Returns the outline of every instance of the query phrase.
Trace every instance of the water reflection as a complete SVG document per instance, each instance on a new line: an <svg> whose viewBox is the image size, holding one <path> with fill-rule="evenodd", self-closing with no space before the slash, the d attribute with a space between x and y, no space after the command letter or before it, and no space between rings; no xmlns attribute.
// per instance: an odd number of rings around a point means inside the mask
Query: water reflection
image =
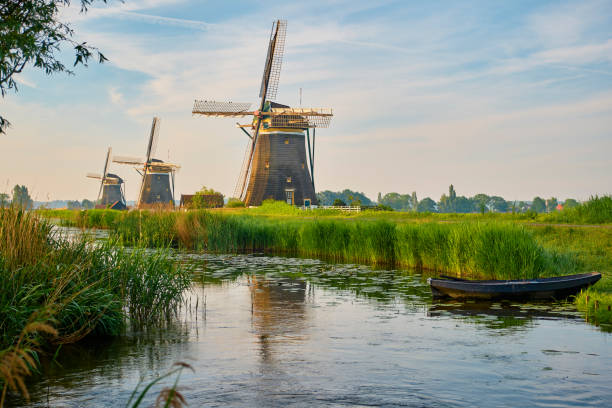
<svg viewBox="0 0 612 408"><path fill-rule="evenodd" d="M112 342L84 346L61 355L60 366L46 365L45 380L32 387L38 406L44 406L48 389L52 406L121 406L142 375L152 378L176 361L188 361L197 371L180 379L191 406L395 406L490 406L509 405L602 406L612 398L608 383L612 375L612 355L608 344L610 336L584 323L572 305L459 302L433 302L423 275L409 271L374 270L360 265L337 265L306 259L242 255L176 254L195 269L194 285L178 318L173 325L154 333L132 333Z"/></svg>
<svg viewBox="0 0 612 408"><path fill-rule="evenodd" d="M506 302L458 301L441 302L434 300L428 308L427 316L434 317L450 316L472 324L481 325L487 328L499 330L500 335L513 331L520 331L533 326L534 319L570 319L581 321L582 317L571 304L563 303L543 303L521 304Z"/></svg>
<svg viewBox="0 0 612 408"><path fill-rule="evenodd" d="M264 278L260 278L256 275L250 275L249 279L252 304L253 323L255 334L259 340L262 362L266 364L273 364L274 344L286 342L300 342L305 340L302 331L306 324L307 314L305 307L308 284L304 281L282 278L273 280Z"/></svg>

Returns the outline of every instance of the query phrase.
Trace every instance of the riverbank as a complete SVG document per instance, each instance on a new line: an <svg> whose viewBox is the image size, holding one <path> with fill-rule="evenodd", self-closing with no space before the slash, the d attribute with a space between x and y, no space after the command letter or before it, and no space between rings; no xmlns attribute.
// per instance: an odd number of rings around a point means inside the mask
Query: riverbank
<svg viewBox="0 0 612 408"><path fill-rule="evenodd" d="M612 312L608 309L612 304L612 228L575 227L570 224L559 226L544 223L530 224L524 219L513 220L514 214L414 214L366 211L355 214L340 213L333 210L303 211L278 202L251 209L224 209L220 211L160 212L124 212L100 210L78 212L48 211L44 214L66 224L89 228L109 228L114 238L126 245L141 245L151 247L171 247L218 252L262 252L306 256L334 261L385 265L391 267L418 268L470 278L515 279L555 276L588 271L602 271L603 278L598 284L578 296L575 301L578 308L594 323L612 323ZM598 205L605 205L607 199L598 199ZM566 216L566 220L577 220Z"/></svg>
<svg viewBox="0 0 612 408"><path fill-rule="evenodd" d="M2 329L0 339L0 385L3 389L0 403L2 407L8 392L19 393L27 399L28 395L25 378L35 372L40 361L40 353L57 354L63 345L78 342L84 338L118 336L128 323L143 328L161 323L176 310L184 291L191 283L190 272L176 264L167 251L147 253L143 250L128 250L109 242L94 245L85 238L71 239L57 235L49 222L32 213L3 208L0 212L0 325Z"/></svg>

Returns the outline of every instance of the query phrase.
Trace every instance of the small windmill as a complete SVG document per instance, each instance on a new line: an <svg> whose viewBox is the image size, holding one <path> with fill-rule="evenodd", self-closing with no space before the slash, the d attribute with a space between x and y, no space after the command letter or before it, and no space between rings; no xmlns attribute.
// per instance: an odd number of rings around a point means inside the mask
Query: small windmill
<svg viewBox="0 0 612 408"><path fill-rule="evenodd" d="M125 164L137 166L136 171L142 176L142 180L137 204L137 208L168 207L174 208L174 187L175 173L180 169L180 165L164 162L161 160L152 158L155 153L159 135L160 118L154 117L150 134L146 150L146 159L126 157L114 157L113 162L121 164Z"/></svg>
<svg viewBox="0 0 612 408"><path fill-rule="evenodd" d="M314 186L314 149L316 128L328 128L333 113L331 109L315 108L294 108L274 102L277 93L284 48L287 24L285 20L278 20L273 23L259 96L260 100L258 110L250 111L251 103L239 103L196 100L191 113L206 116L234 117L253 116L252 123L245 125L236 124L250 139L246 150L240 175L233 196L238 197L248 205L260 205L263 200L270 198L304 206L317 203ZM309 129L313 129L312 147L310 141L310 133ZM308 148L308 162L305 147L306 141ZM244 128L251 128L251 133L247 132Z"/></svg>
<svg viewBox="0 0 612 408"><path fill-rule="evenodd" d="M124 195L123 185L124 183L122 178L114 174L108 172L110 162L112 153L112 148L109 146L102 174L87 173L86 177L101 180L100 188L97 198L99 205L116 209L127 209Z"/></svg>

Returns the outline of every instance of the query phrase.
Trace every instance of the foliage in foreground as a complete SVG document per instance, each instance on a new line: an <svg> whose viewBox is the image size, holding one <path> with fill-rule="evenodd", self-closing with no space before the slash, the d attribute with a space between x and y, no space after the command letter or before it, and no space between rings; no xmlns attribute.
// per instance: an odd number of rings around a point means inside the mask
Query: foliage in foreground
<svg viewBox="0 0 612 408"><path fill-rule="evenodd" d="M30 1L16 0L3 0L0 4L0 21L2 25L0 32L0 93L3 98L10 89L17 91L17 84L14 76L21 73L28 64L40 69L48 75L59 72L74 73L57 58L57 54L63 46L73 46L75 55L74 66L81 64L86 66L89 59L96 55L100 64L107 59L95 48L85 42L79 43L73 39L74 31L69 24L60 21L60 15L62 8L70 6L71 0L34 0ZM85 12L96 0L80 0L81 11ZM8 120L0 115L0 134L4 133L9 124ZM105 4L108 0L102 0Z"/></svg>
<svg viewBox="0 0 612 408"><path fill-rule="evenodd" d="M157 324L174 310L190 280L189 272L178 267L165 250L149 254L142 250L128 251L108 243L96 245L83 239L70 241L54 235L51 225L30 213L6 208L0 211L0 380L6 395L7 388L24 394L23 378L35 370L38 352L52 344L73 343L87 336L112 336L120 333L127 321L140 325Z"/></svg>

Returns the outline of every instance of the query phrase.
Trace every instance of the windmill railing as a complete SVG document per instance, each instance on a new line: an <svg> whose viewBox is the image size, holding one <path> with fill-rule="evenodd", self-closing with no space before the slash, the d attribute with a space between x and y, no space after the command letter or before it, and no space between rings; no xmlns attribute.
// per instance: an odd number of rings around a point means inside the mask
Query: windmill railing
<svg viewBox="0 0 612 408"><path fill-rule="evenodd" d="M359 212L363 209L362 208L361 206L318 206L312 205L310 206L306 206L298 207L304 210L313 210L320 209L333 210L337 210L349 212Z"/></svg>

